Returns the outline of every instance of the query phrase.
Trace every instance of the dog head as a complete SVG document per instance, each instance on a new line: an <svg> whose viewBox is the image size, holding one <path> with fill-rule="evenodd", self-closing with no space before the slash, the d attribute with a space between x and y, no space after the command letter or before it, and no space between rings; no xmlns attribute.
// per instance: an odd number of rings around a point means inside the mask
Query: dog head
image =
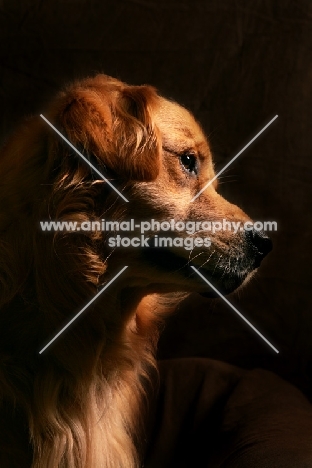
<svg viewBox="0 0 312 468"><path fill-rule="evenodd" d="M260 264L261 260L271 248L271 241L261 232L245 229L244 224L252 220L239 208L229 203L217 193L217 181L213 182L198 198L192 200L215 174L210 149L204 133L192 115L184 108L159 96L154 89L148 86L130 86L103 76L99 76L68 89L60 101L60 107L52 118L73 144L85 151L98 164L106 177L110 177L128 199L127 205L113 193L109 195L115 197L114 206L111 210L106 198L98 206L97 216L121 222L133 219L136 226L154 219L154 226L165 226L173 220L196 228L178 232L179 241L173 242L177 235L174 229L158 232L150 231L142 238L142 229L132 232L112 233L140 239L139 247L129 248L127 242L116 248L111 256L115 263L126 263L130 265L128 281L134 285L145 286L157 291L179 289L194 290L209 295L207 288L189 268L192 264L200 269L221 292L230 293L243 283ZM223 229L225 221L239 227L232 229ZM210 221L215 229L206 232ZM106 247L111 234L105 236ZM115 247L119 242L111 243Z"/></svg>
<svg viewBox="0 0 312 468"><path fill-rule="evenodd" d="M66 278L73 278L73 284L80 279L93 288L104 282L108 263L113 271L124 265L130 265L126 276L128 286L143 287L152 292L160 292L184 290L210 295L208 286L190 269L191 264L199 268L209 281L225 294L232 292L249 278L271 247L271 242L263 233L244 229L243 224L251 220L241 209L225 200L217 191L216 180L196 198L192 200L215 175L209 144L200 126L185 108L158 95L155 89L149 86L130 86L103 74L71 85L61 92L46 111L45 116L99 171L95 172L39 116L29 120L9 142L2 155L2 172L5 179L2 192L3 207L0 219L0 225L5 231L14 219L26 233L25 225L32 224L35 241L25 235L23 251L31 255L29 244L35 242L38 253L36 265L42 264L42 270L56 275L45 283L58 282L61 288ZM49 238L47 233L38 232L38 220L78 221L110 221L120 223L133 219L135 228L129 232L111 232L69 231L56 232ZM151 221L162 223L181 223L192 228L176 231L171 227L165 232L150 231L142 234L141 223ZM141 239L142 245L130 247L119 246L110 239L118 235ZM222 227L224 221L239 224L237 231L220 229L212 231L207 228L209 222ZM106 181L114 185L127 199L127 204ZM19 284L28 273L26 268L20 272ZM157 244L160 237L168 239ZM4 280L10 281L10 273ZM12 166L12 152L15 158ZM97 174L102 173L105 180Z"/></svg>

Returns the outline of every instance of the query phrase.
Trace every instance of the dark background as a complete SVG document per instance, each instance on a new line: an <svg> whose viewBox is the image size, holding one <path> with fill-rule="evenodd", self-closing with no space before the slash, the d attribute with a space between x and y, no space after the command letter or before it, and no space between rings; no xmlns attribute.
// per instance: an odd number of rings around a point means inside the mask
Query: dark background
<svg viewBox="0 0 312 468"><path fill-rule="evenodd" d="M274 249L264 262L257 276L239 295L232 298L233 304L281 351L278 356L221 301L208 301L192 295L168 322L159 346L159 357L201 356L219 359L248 368L259 366L274 370L308 392L312 377L311 350L312 323L311 314L311 231L312 103L312 2L308 0L130 0L112 1L54 0L34 1L0 0L0 94L1 116L0 138L1 142L24 115L43 112L46 102L65 82L102 71L132 84L153 84L164 95L180 102L192 111L201 123L209 138L218 171L277 113L279 118L239 158L221 177L220 190L223 195L243 208L253 219L278 221L278 232L272 234Z"/></svg>

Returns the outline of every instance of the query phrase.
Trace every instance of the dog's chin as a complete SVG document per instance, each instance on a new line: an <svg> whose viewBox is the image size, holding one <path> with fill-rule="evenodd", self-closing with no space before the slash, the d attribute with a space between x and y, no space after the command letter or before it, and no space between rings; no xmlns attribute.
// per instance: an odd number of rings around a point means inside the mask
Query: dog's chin
<svg viewBox="0 0 312 468"><path fill-rule="evenodd" d="M171 273L175 276L179 275L183 281L184 286L186 284L185 280L187 280L187 285L186 289L190 291L199 293L202 297L212 299L231 294L242 287L250 278L253 274L253 268L231 271L225 274L223 270L214 269L213 273L204 267L202 268L184 257L178 255L168 249L151 248L143 251L143 256L147 262L159 271L160 275L162 272ZM209 281L218 292L208 285L205 288L204 281L193 269L192 265Z"/></svg>

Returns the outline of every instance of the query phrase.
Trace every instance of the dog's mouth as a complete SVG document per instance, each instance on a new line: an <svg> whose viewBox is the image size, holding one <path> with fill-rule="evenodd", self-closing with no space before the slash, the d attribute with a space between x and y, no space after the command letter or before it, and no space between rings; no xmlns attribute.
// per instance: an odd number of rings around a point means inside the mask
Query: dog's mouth
<svg viewBox="0 0 312 468"><path fill-rule="evenodd" d="M161 272L172 273L175 277L178 274L188 281L190 290L197 292L202 296L208 298L220 297L214 289L204 282L192 267L193 266L210 282L217 291L223 295L228 295L235 291L245 280L250 273L255 269L247 259L243 261L235 263L235 266L225 268L222 262L214 262L213 268L209 262L203 265L189 260L166 248L150 248L142 250L142 254L144 258L148 263L156 268Z"/></svg>

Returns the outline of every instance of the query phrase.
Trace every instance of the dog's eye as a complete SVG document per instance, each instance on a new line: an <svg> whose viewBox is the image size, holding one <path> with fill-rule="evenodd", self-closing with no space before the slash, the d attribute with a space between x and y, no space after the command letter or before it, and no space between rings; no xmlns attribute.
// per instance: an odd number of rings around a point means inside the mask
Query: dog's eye
<svg viewBox="0 0 312 468"><path fill-rule="evenodd" d="M197 164L197 160L196 156L192 153L188 153L181 154L180 159L181 163L186 171L192 174L197 174L198 170Z"/></svg>

